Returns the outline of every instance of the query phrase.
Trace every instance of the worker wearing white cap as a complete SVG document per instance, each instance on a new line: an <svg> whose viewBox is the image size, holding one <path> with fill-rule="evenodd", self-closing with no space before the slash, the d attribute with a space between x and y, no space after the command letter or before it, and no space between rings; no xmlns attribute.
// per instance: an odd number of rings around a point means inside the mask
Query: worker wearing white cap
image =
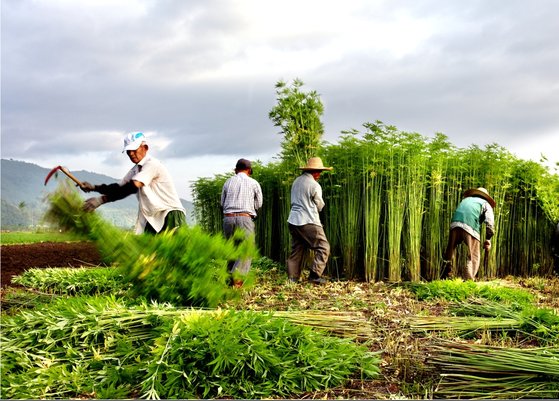
<svg viewBox="0 0 559 401"><path fill-rule="evenodd" d="M157 233L186 224L185 211L182 205L169 172L158 159L147 155L149 147L145 135L141 132L133 132L125 135L123 153L126 152L128 156L134 165L119 184L109 184L93 185L87 182L83 182L82 191L87 192L94 191L102 194L102 196L86 199L84 206L84 210L91 211L105 203L122 199L134 193L138 196L139 211L135 229L136 233Z"/></svg>

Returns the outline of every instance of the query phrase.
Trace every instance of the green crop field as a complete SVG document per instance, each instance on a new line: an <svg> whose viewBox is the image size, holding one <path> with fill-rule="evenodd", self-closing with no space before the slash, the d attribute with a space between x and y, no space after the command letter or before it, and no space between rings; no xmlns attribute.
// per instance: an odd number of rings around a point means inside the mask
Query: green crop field
<svg viewBox="0 0 559 401"><path fill-rule="evenodd" d="M60 242L75 241L80 239L75 234L67 233L61 233L56 231L50 232L42 232L20 231L16 231L12 232L4 232L0 233L0 245L27 244L45 242Z"/></svg>

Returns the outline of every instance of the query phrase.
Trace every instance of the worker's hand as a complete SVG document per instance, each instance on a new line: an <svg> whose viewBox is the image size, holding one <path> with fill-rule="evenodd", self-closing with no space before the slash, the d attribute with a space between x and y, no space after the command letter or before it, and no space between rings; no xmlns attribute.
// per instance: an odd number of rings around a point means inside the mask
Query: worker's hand
<svg viewBox="0 0 559 401"><path fill-rule="evenodd" d="M93 211L104 203L105 203L104 199L101 195L101 197L94 197L90 198L85 201L83 206L83 210L89 212Z"/></svg>
<svg viewBox="0 0 559 401"><path fill-rule="evenodd" d="M81 187L80 187L82 190L83 191L87 193L88 192L95 191L96 186L88 182L83 181Z"/></svg>
<svg viewBox="0 0 559 401"><path fill-rule="evenodd" d="M485 240L483 245L484 249L489 250L491 249L491 241L489 240Z"/></svg>

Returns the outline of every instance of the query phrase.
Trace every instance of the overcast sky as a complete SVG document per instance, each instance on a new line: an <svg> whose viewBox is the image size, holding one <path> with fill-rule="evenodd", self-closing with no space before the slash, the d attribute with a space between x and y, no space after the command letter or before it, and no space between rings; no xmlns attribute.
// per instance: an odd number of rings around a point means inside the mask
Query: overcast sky
<svg viewBox="0 0 559 401"><path fill-rule="evenodd" d="M342 130L362 129L362 123L378 121L430 137L441 131L458 147L499 143L519 157L539 161L542 152L552 166L559 161L559 4L558 0L386 0L14 0L1 0L1 101L2 157L31 162L47 168L61 164L72 170L87 170L121 178L132 165L122 152L122 137L128 131L143 131L151 141L150 153L162 160L172 173L181 198L191 199L190 183L197 178L231 171L239 157L269 162L279 151L281 136L267 115L276 103L275 82L302 79L305 91L316 90L324 104L325 139L335 143Z"/></svg>

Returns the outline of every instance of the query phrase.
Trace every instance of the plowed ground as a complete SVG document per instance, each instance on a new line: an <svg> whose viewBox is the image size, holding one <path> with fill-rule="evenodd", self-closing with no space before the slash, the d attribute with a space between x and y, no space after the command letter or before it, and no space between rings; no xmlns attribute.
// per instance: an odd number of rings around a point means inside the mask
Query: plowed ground
<svg viewBox="0 0 559 401"><path fill-rule="evenodd" d="M13 276L19 275L28 269L33 268L60 267L66 267L93 266L101 264L101 257L94 243L84 242L44 242L44 243L9 245L0 246L1 287L5 287L11 285L11 280Z"/></svg>

